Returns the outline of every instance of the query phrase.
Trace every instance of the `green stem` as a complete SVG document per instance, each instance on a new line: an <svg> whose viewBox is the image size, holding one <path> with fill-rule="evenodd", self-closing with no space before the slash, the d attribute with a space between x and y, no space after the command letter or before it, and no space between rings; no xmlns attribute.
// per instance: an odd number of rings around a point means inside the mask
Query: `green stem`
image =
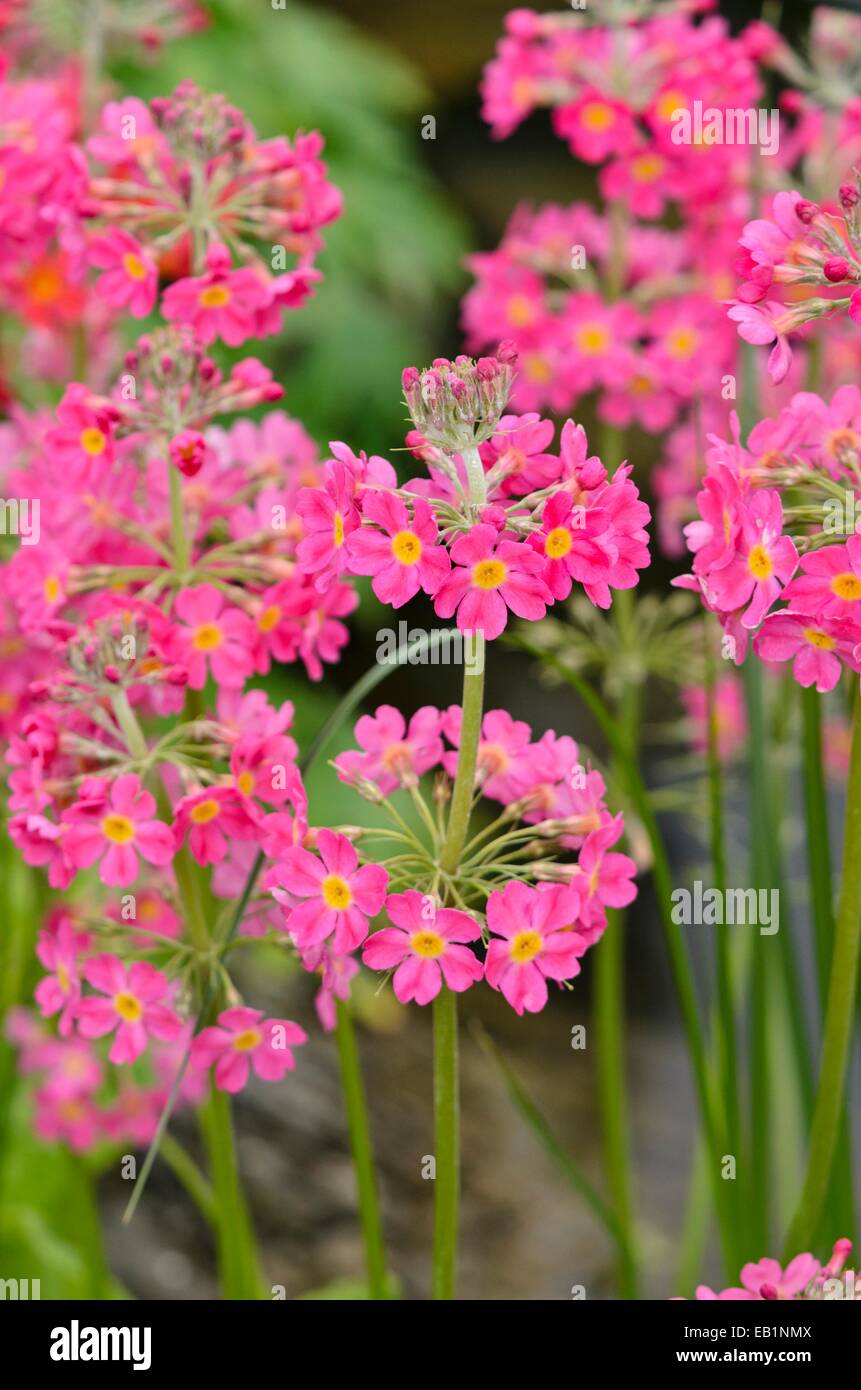
<svg viewBox="0 0 861 1390"><path fill-rule="evenodd" d="M434 1048L435 1190L432 1295L436 1300L452 1300L455 1295L459 1192L459 1094L457 996L443 984L433 1004ZM476 661L464 669L462 712L457 770L439 866L444 875L454 876L459 868L469 829L483 709L485 641L482 634L476 634Z"/></svg>
<svg viewBox="0 0 861 1390"><path fill-rule="evenodd" d="M388 1296L384 1245L380 1218L374 1161L364 1089L353 1022L349 1006L341 1000L336 1000L336 1039L340 1061L341 1081L357 1183L360 1219L363 1235L368 1283L368 1292L370 1300L385 1300Z"/></svg>
<svg viewBox="0 0 861 1390"><path fill-rule="evenodd" d="M218 1089L212 1079L209 1100L201 1107L200 1120L209 1156L217 1221L216 1230L221 1284L224 1297L231 1300L260 1300L263 1296L263 1288L251 1223L241 1185L235 1149L230 1097Z"/></svg>
<svg viewBox="0 0 861 1390"><path fill-rule="evenodd" d="M182 490L182 476L179 471L172 463L168 462L171 534L174 557L174 567L180 581L189 570L190 552L185 526Z"/></svg>
<svg viewBox="0 0 861 1390"><path fill-rule="evenodd" d="M727 1149L739 1165L741 1132L731 938L725 926L715 927L715 964L717 988L717 1069L724 1114L724 1130ZM727 870L723 802L723 780L718 743L718 715L716 697L716 672L710 618L704 613L704 669L707 717L707 761L708 765L710 841L713 883L723 902L727 883ZM731 1193L728 1205L733 1213L733 1228L738 1231L738 1202Z"/></svg>
<svg viewBox="0 0 861 1390"><path fill-rule="evenodd" d="M218 1217L215 1195L209 1182L184 1147L171 1134L166 1134L162 1139L161 1153L165 1160L194 1202L198 1209L213 1229L217 1227Z"/></svg>
<svg viewBox="0 0 861 1390"><path fill-rule="evenodd" d="M856 689L844 829L842 881L835 930L819 1080L814 1109L806 1175L795 1216L787 1238L786 1250L794 1254L806 1247L815 1233L831 1178L844 1104L845 1086L855 1008L861 928L861 691Z"/></svg>
<svg viewBox="0 0 861 1390"><path fill-rule="evenodd" d="M433 1300L452 1300L455 1296L459 1195L459 1076L457 996L443 985L433 1004L434 1054L435 1180L432 1294Z"/></svg>
<svg viewBox="0 0 861 1390"><path fill-rule="evenodd" d="M832 871L826 789L822 758L821 695L812 687L800 689L802 707L804 794L807 834L808 872L820 1001L823 1017L826 1009L834 929L832 901ZM847 1115L842 1116L833 1186L829 1201L830 1227L851 1238L854 1225L854 1209L851 1140Z"/></svg>

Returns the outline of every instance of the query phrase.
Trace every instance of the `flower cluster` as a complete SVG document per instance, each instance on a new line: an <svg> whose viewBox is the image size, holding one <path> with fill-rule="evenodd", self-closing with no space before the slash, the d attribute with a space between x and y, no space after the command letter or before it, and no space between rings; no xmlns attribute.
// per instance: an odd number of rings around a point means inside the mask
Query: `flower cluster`
<svg viewBox="0 0 861 1390"><path fill-rule="evenodd" d="M335 761L340 778L390 815L395 828L313 832L306 844L287 849L263 878L284 913L284 925L308 969L324 970L318 1008L324 1023L331 1018L333 992L343 999L358 965L351 956L361 948L363 962L372 969L394 970L393 987L399 1001L426 1004L445 986L460 993L483 978L520 1014L542 1010L548 999L548 981L568 982L580 972L580 958L606 929L606 908L627 906L635 896L633 860L613 849L623 832L623 819L608 812L602 774L580 762L575 740L548 732L534 742L529 726L500 709L487 712L482 723L476 766L476 792L502 805L503 811L467 845L454 876L441 870L442 810L450 803L460 741L461 707L423 707L407 722L396 708L384 705L357 721L355 736L360 748L340 754ZM401 790L420 812L423 838L412 831L391 797ZM360 865L357 845L391 841L384 867L370 859ZM421 777L432 775L436 817L421 794ZM372 920L383 911L391 924L369 934ZM480 941L487 949L482 961L469 946ZM409 885L426 884L424 893Z"/></svg>
<svg viewBox="0 0 861 1390"><path fill-rule="evenodd" d="M695 1291L697 1300L771 1301L780 1300L813 1301L840 1299L861 1300L861 1281L856 1281L851 1274L847 1279L839 1278L852 1248L852 1242L844 1238L835 1242L829 1261L824 1266L810 1253L800 1254L790 1261L784 1270L775 1259L767 1258L745 1264L740 1273L741 1286L727 1288L717 1293L704 1284Z"/></svg>
<svg viewBox="0 0 861 1390"><path fill-rule="evenodd" d="M811 392L798 393L776 418L760 421L744 446L739 436L737 420L732 441L714 438L707 453L708 473L697 499L699 519L685 528L689 546L694 553L693 573L674 582L700 592L705 605L717 613L728 639L727 653L741 663L752 632L754 649L766 662L792 662L796 681L824 692L835 687L844 665L857 672L861 665L861 541L855 531L855 508L861 483L861 398L857 387L841 387L829 403Z"/></svg>
<svg viewBox="0 0 861 1390"><path fill-rule="evenodd" d="M380 456L357 456L343 446L325 467L324 486L304 491L296 503L306 531L297 551L299 568L321 586L343 573L370 575L378 598L398 609L420 590L432 598L439 617L455 617L460 630L494 639L505 629L509 611L525 619L539 619L553 601L567 597L576 581L600 608L610 607L612 590L634 587L640 569L649 563L646 527L650 513L625 465L609 477L599 458L588 455L585 431L569 420L562 430L559 455L547 452L554 433L553 423L534 414L503 415L512 376L513 353L505 343L496 358L437 360L427 371L405 370L403 390L416 427L406 440L414 455L425 460L429 474L398 485L394 468Z"/></svg>

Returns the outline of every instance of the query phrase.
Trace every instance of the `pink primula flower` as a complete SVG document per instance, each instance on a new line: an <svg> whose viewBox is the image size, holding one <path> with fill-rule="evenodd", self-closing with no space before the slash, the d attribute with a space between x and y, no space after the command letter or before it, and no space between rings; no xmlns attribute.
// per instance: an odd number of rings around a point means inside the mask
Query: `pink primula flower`
<svg viewBox="0 0 861 1390"><path fill-rule="evenodd" d="M104 954L87 961L83 969L84 978L102 997L86 997L78 1005L78 1030L84 1038L100 1038L115 1030L115 1037L108 1055L111 1062L117 1064L134 1062L145 1050L149 1036L168 1042L176 1040L182 1029L182 1022L164 1001L169 998L171 988L165 975L146 962L136 961L127 969L117 957Z"/></svg>
<svg viewBox="0 0 861 1390"><path fill-rule="evenodd" d="M200 342L205 346L220 337L228 346L237 346L256 335L256 318L259 310L267 306L270 299L270 290L257 270L249 267L232 270L230 252L220 242L210 246L207 252L207 271L203 276L182 278L167 288L162 299L162 313L168 321L192 325Z"/></svg>
<svg viewBox="0 0 861 1390"><path fill-rule="evenodd" d="M402 786L416 785L420 776L438 764L443 757L443 745L441 737L442 715L434 706L423 706L410 718L409 727L399 710L389 705L380 705L373 716L364 714L357 722L354 735L362 751L350 750L335 757L335 764L343 781L359 775L375 783L385 795Z"/></svg>
<svg viewBox="0 0 861 1390"><path fill-rule="evenodd" d="M427 1004L439 993L443 983L454 992L463 992L483 977L484 965L463 943L478 940L482 934L479 924L465 912L437 907L434 898L409 889L405 893L390 895L386 902L386 913L395 926L375 932L363 945L363 962L372 969L385 970L396 967L393 979L394 993L401 1003L416 1002L421 1005Z"/></svg>
<svg viewBox="0 0 861 1390"><path fill-rule="evenodd" d="M144 318L151 312L156 300L158 285L158 270L136 238L122 228L114 227L94 236L88 247L88 256L91 264L105 272L97 281L97 292L113 309L127 308L133 318Z"/></svg>
<svg viewBox="0 0 861 1390"><path fill-rule="evenodd" d="M382 865L370 864L359 867L355 848L345 836L324 828L317 833L318 856L300 847L288 848L274 872L278 887L273 889L273 895L287 910L287 928L301 950L333 937L332 948L336 955L353 950L362 943L368 933L368 919L374 917L382 908L388 876Z"/></svg>
<svg viewBox="0 0 861 1390"><path fill-rule="evenodd" d="M221 1090L235 1095L246 1085L251 1069L260 1080L279 1081L295 1064L292 1048L307 1041L307 1034L298 1024L287 1020L271 1019L265 1020L261 1011L245 1007L235 1007L220 1012L216 1025L203 1029L192 1041L191 1060L193 1068L202 1069L215 1065L215 1084Z"/></svg>
<svg viewBox="0 0 861 1390"><path fill-rule="evenodd" d="M792 661L794 679L803 687L813 686L822 694L834 688L840 678L843 662L857 672L861 667L853 654L857 647L858 631L855 625L820 617L813 617L786 609L767 616L753 641L754 651L766 662Z"/></svg>
<svg viewBox="0 0 861 1390"><path fill-rule="evenodd" d="M502 889L491 894L487 903L487 925L494 938L487 947L486 978L491 987L500 991L517 1013L541 1011L548 1001L547 979L561 981L575 977L580 971L579 959L588 948L588 941L579 929L582 898L574 886L546 885L536 888L512 880Z"/></svg>
<svg viewBox="0 0 861 1390"><path fill-rule="evenodd" d="M126 886L134 882L139 870L139 854L149 863L160 866L171 863L174 853L174 838L171 829L156 817L156 801L143 787L136 773L120 775L109 787L103 783L103 802L96 815L92 800L79 802L68 811L67 819L72 822L64 838L64 851L77 869L88 868L101 859L100 878L108 886Z"/></svg>
<svg viewBox="0 0 861 1390"><path fill-rule="evenodd" d="M479 523L468 534L460 535L451 548L451 558L456 567L437 592L434 603L438 616L448 619L457 612L457 626L464 632L482 632L489 641L495 638L505 629L509 609L520 617L536 621L544 616L552 595L542 577L544 562L531 547L499 533L492 524Z"/></svg>
<svg viewBox="0 0 861 1390"><path fill-rule="evenodd" d="M209 670L216 683L230 689L239 689L253 670L254 627L249 617L238 608L229 606L221 593L212 585L204 584L180 591L174 609L181 623L175 630L176 659L188 670L188 684L192 690L203 690Z"/></svg>
<svg viewBox="0 0 861 1390"><path fill-rule="evenodd" d="M449 553L438 543L438 528L430 504L419 497L414 501L412 520L403 500L389 493L381 492L368 494L363 507L363 520L375 523L380 531L364 525L350 536L348 547L349 567L353 573L373 576L372 589L380 601L399 609L422 588L430 596L436 594L450 569Z"/></svg>

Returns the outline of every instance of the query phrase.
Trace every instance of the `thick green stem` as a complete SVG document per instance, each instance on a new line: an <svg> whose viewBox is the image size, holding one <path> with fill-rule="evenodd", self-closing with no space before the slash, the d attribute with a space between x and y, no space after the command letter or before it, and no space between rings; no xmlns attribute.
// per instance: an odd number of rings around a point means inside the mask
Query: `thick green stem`
<svg viewBox="0 0 861 1390"><path fill-rule="evenodd" d="M459 1094L457 996L443 984L434 1002L434 1057L435 1193L432 1293L434 1299L453 1299L455 1294L459 1193ZM441 871L450 878L456 876L468 835L483 709L485 642L482 634L476 634L475 661L464 670L463 696L458 763L444 842L439 861Z"/></svg>
<svg viewBox="0 0 861 1390"><path fill-rule="evenodd" d="M819 994L823 1017L826 1009L834 930L832 899L832 870L826 789L822 757L821 695L812 687L800 690L802 711L804 790L811 913L813 922ZM854 1224L854 1211L851 1140L848 1119L845 1113L842 1117L838 1149L828 1215L833 1230L851 1238Z"/></svg>
<svg viewBox="0 0 861 1390"><path fill-rule="evenodd" d="M631 1142L625 1058L625 934L627 915L624 911L608 911L606 931L594 963L595 981L595 1018L597 1049L597 1074L605 1163L615 1214L622 1237L618 1256L617 1273L620 1295L633 1300L638 1294L631 1173ZM618 721L629 751L634 755L639 739L640 711L640 686L630 679L624 689L617 710ZM630 591L618 591L614 603L614 616L621 648L625 650L636 643L634 594ZM621 781L623 774L616 758L614 772Z"/></svg>
<svg viewBox="0 0 861 1390"><path fill-rule="evenodd" d="M336 1003L336 1038L340 1062L341 1080L357 1183L359 1211L364 1244L369 1296L370 1300L382 1300L388 1297L384 1246L379 1209L376 1177L364 1089L352 1017L348 1005L338 999Z"/></svg>
<svg viewBox="0 0 861 1390"><path fill-rule="evenodd" d="M830 1182L844 1105L845 1087L855 1007L861 934L861 692L856 690L844 828L842 882L836 922L824 1030L820 1073L814 1109L806 1175L796 1213L787 1238L786 1249L791 1255L806 1248L815 1233Z"/></svg>
<svg viewBox="0 0 861 1390"><path fill-rule="evenodd" d="M168 462L171 532L174 560L174 568L180 582L189 569L190 551L185 526L182 489L182 475L172 463Z"/></svg>
<svg viewBox="0 0 861 1390"><path fill-rule="evenodd" d="M208 1100L201 1109L200 1120L209 1156L217 1221L216 1232L221 1286L225 1298L232 1300L260 1300L263 1296L263 1288L251 1223L241 1185L235 1149L230 1097L216 1087L213 1079Z"/></svg>
<svg viewBox="0 0 861 1390"><path fill-rule="evenodd" d="M724 1115L724 1131L727 1151L739 1160L741 1127L738 1079L736 1028L732 962L732 941L725 925L715 926L715 964L717 991L717 1068ZM716 672L710 619L707 613L704 617L704 669L706 697L710 843L713 883L723 902L727 884L727 870L723 802L723 781L718 740L718 714L716 696ZM734 1234L738 1231L739 1203L732 1190L728 1199Z"/></svg>
<svg viewBox="0 0 861 1390"><path fill-rule="evenodd" d="M432 1293L433 1300L452 1300L455 1296L459 1198L459 1073L457 995L443 985L433 1004L434 1048L435 1188Z"/></svg>

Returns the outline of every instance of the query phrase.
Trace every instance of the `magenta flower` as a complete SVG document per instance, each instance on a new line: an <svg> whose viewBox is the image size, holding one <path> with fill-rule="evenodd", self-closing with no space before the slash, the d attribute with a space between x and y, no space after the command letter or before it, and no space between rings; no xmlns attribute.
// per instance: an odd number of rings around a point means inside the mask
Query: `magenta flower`
<svg viewBox="0 0 861 1390"><path fill-rule="evenodd" d="M64 837L64 851L77 869L88 868L101 859L100 876L103 883L110 886L125 886L134 882L139 870L139 855L152 865L166 865L172 861L174 853L174 837L169 827L155 817L156 803L151 794L144 789L137 774L127 773L117 778L103 793L102 805L95 814L92 800L80 801L67 812L67 819L72 822Z"/></svg>
<svg viewBox="0 0 861 1390"><path fill-rule="evenodd" d="M782 595L798 564L798 553L790 537L782 535L783 509L778 490L764 489L755 493L743 506L734 557L727 565L709 572L707 583L716 606L724 613L745 607L742 623L748 629L756 629L776 600Z"/></svg>
<svg viewBox="0 0 861 1390"><path fill-rule="evenodd" d="M785 335L794 324L792 317L779 301L765 301L755 304L740 302L734 302L728 311L728 317L737 323L739 336L745 341L755 345L775 343L768 360L768 370L774 385L780 384L788 374L792 361L792 352Z"/></svg>
<svg viewBox="0 0 861 1390"><path fill-rule="evenodd" d="M116 956L102 954L86 962L83 971L84 979L105 998L86 997L78 1005L78 1030L84 1038L99 1038L116 1031L108 1057L113 1064L133 1063L145 1050L149 1036L165 1042L175 1041L182 1029L182 1021L163 1001L169 997L171 988L165 975L146 962L135 961L128 970Z"/></svg>
<svg viewBox="0 0 861 1390"><path fill-rule="evenodd" d="M337 956L354 950L367 936L369 918L374 917L382 908L388 876L384 868L376 863L359 867L355 848L345 836L323 829L316 835L320 858L299 846L288 849L275 870L277 886L272 893L287 910L287 927L301 951L333 936L332 949Z"/></svg>
<svg viewBox="0 0 861 1390"><path fill-rule="evenodd" d="M59 1013L58 1030L61 1037L69 1037L73 1028L73 1022L81 995L81 987L78 962L81 946L79 934L75 932L68 919L64 919L58 926L56 933L41 932L36 950L40 962L50 973L40 981L35 990L35 998L43 1018Z"/></svg>
<svg viewBox="0 0 861 1390"><path fill-rule="evenodd" d="M536 1013L545 1007L548 999L547 979L560 981L574 978L580 971L579 959L587 950L589 942L579 929L582 900L578 888L559 885L545 885L535 888L510 880L503 889L490 894L487 904L487 926L495 938L488 946L485 970L488 983L502 994L520 1016L525 1011Z"/></svg>
<svg viewBox="0 0 861 1390"><path fill-rule="evenodd" d="M299 493L296 508L304 526L304 535L297 548L297 557L303 572L314 576L316 588L324 590L332 579L345 569L348 563L347 538L361 525L354 499L354 475L350 468L340 460L331 460L326 465L324 486L303 488Z"/></svg>
<svg viewBox="0 0 861 1390"><path fill-rule="evenodd" d="M820 1264L811 1253L802 1253L795 1257L784 1270L776 1260L767 1258L745 1264L741 1271L741 1283L753 1296L765 1299L791 1299L803 1291L820 1270Z"/></svg>
<svg viewBox="0 0 861 1390"><path fill-rule="evenodd" d="M800 572L786 588L783 595L794 610L824 619L853 619L856 624L861 620L861 608L856 606L861 598L861 536L852 534L844 544L837 544L809 552L800 558Z"/></svg>
<svg viewBox="0 0 861 1390"><path fill-rule="evenodd" d="M435 706L422 706L411 718L408 726L399 710L389 705L380 705L373 716L363 715L357 722L354 735L362 751L350 750L337 756L334 762L343 780L359 775L377 784L386 796L400 786L416 785L419 777L439 763L444 754L441 736L442 714Z"/></svg>
<svg viewBox="0 0 861 1390"><path fill-rule="evenodd" d="M230 253L221 243L210 245L207 255L207 271L203 276L182 278L168 287L162 298L162 312L166 321L192 324L200 342L205 345L220 337L228 346L237 346L256 334L256 315L270 300L270 291L261 275L250 267L232 271Z"/></svg>
<svg viewBox="0 0 861 1390"><path fill-rule="evenodd" d="M262 1011L244 1007L235 1007L220 1012L216 1025L203 1029L193 1040L191 1052L191 1066L203 1070L215 1064L215 1083L219 1089L235 1095L246 1085L251 1069L263 1081L279 1081L295 1064L292 1048L307 1041L307 1034L298 1024L287 1020L264 1019Z"/></svg>
<svg viewBox="0 0 861 1390"><path fill-rule="evenodd" d="M188 834L189 849L198 863L204 866L220 863L227 853L232 841L244 841L254 838L257 832L257 811L254 803L237 788L226 786L216 786L191 793L178 802L175 809L174 833L176 850L180 847Z"/></svg>
<svg viewBox="0 0 861 1390"><path fill-rule="evenodd" d="M404 500L388 492L368 494L363 506L363 518L376 524L382 530L375 530L363 525L350 536L348 544L349 566L353 573L373 576L372 589L380 601L399 608L417 593L420 587L430 596L435 595L450 570L448 551L437 543L438 529L433 511L427 501L417 497L413 504L412 520Z"/></svg>
<svg viewBox="0 0 861 1390"><path fill-rule="evenodd" d="M156 300L158 285L158 272L155 264L137 240L123 228L115 227L93 237L88 248L89 261L94 266L105 271L97 283L98 294L114 309L126 307L133 318L144 318L151 312Z"/></svg>
<svg viewBox="0 0 861 1390"><path fill-rule="evenodd" d="M531 547L498 533L493 525L481 523L455 541L451 550L451 559L456 567L440 587L435 598L435 610L440 617L449 618L457 612L457 625L464 632L482 632L489 641L495 638L505 629L509 609L520 617L536 621L544 616L552 595L542 577L545 562Z"/></svg>
<svg viewBox="0 0 861 1390"><path fill-rule="evenodd" d="M179 592L174 610L185 626L176 629L177 659L188 670L188 684L192 690L202 690L206 682L208 668L217 683L229 689L239 689L253 670L254 627L249 617L238 608L228 606L223 595L212 585L204 584Z"/></svg>
<svg viewBox="0 0 861 1390"><path fill-rule="evenodd" d="M856 672L861 669L853 654L856 648L858 629L852 624L807 615L788 610L768 615L753 642L754 650L764 661L777 662L793 661L793 676L802 687L814 686L821 694L833 689L840 677L843 661Z"/></svg>
<svg viewBox="0 0 861 1390"><path fill-rule="evenodd" d="M586 895L582 912L583 920L582 929L590 946L603 931L606 923L604 907L621 908L630 904L636 896L636 886L633 881L637 871L635 862L627 855L617 852L610 852L611 846L617 842L624 830L624 819L621 813L587 835L580 850L578 868L585 881Z"/></svg>
<svg viewBox="0 0 861 1390"><path fill-rule="evenodd" d="M413 1000L421 1005L427 1004L439 993L443 983L454 992L463 992L484 975L484 965L463 943L478 940L482 934L478 923L465 912L438 907L432 896L409 890L387 897L386 911L394 926L374 933L363 945L363 962L372 969L387 970L396 966L393 981L395 996L404 1004Z"/></svg>

